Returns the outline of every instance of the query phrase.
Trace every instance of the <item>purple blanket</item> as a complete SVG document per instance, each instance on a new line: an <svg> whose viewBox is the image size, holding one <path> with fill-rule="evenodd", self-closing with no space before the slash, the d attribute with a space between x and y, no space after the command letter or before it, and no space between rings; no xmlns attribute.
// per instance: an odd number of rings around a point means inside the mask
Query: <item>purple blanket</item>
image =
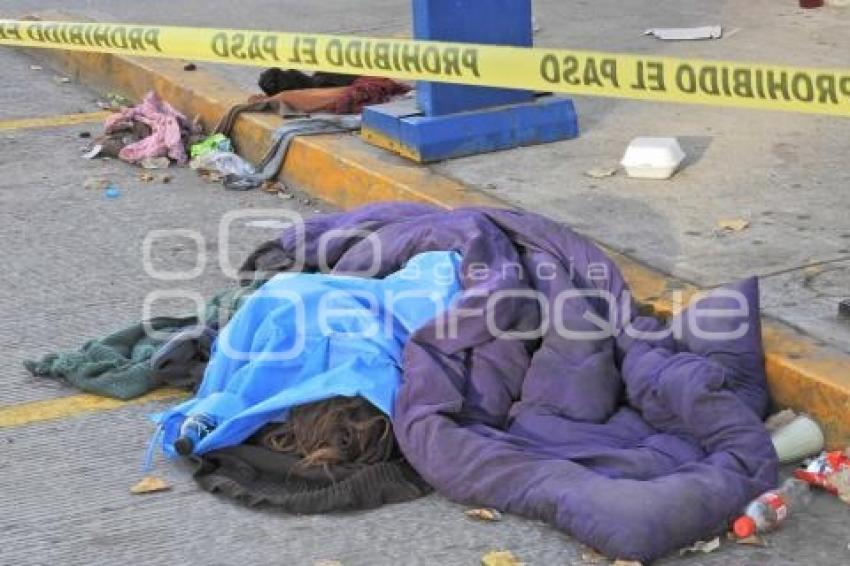
<svg viewBox="0 0 850 566"><path fill-rule="evenodd" d="M336 273L357 273L377 265L378 277L395 271L418 252L453 249L462 254L465 296L447 319L436 320L418 331L405 348L404 382L396 399L395 433L405 455L422 476L442 494L462 503L487 506L548 522L609 557L649 561L721 531L748 501L776 484L778 461L762 421L768 402L760 333L757 280L751 278L709 295L667 325L636 313L621 273L601 250L568 228L532 213L493 209L464 209L448 212L421 205L393 203L310 219L304 228L304 270L317 270L324 262ZM295 256L297 230L289 229L281 237L276 261ZM264 267L258 255L250 265Z"/></svg>

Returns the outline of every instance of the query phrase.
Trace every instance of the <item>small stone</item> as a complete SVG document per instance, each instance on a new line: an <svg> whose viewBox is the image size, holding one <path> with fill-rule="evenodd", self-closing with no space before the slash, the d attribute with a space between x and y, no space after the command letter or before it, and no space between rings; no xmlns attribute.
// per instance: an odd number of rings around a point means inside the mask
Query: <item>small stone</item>
<svg viewBox="0 0 850 566"><path fill-rule="evenodd" d="M43 70L43 67L39 65L30 65L29 69L35 71L39 71Z"/></svg>
<svg viewBox="0 0 850 566"><path fill-rule="evenodd" d="M293 194L292 193L284 192L279 192L275 195L277 195L277 197L283 200L290 200L295 198Z"/></svg>
<svg viewBox="0 0 850 566"><path fill-rule="evenodd" d="M91 137L91 132L85 131L81 131L83 132L79 132L78 137L84 139L92 138Z"/></svg>
<svg viewBox="0 0 850 566"><path fill-rule="evenodd" d="M166 174L161 177L161 182L164 184L168 184L173 180L173 176L169 174Z"/></svg>
<svg viewBox="0 0 850 566"><path fill-rule="evenodd" d="M188 63L184 65L183 70L185 71L189 71L189 72L197 70L197 65L193 63Z"/></svg>
<svg viewBox="0 0 850 566"><path fill-rule="evenodd" d="M60 77L58 76L53 79L58 83L61 84L67 84L71 82L71 79L67 77Z"/></svg>

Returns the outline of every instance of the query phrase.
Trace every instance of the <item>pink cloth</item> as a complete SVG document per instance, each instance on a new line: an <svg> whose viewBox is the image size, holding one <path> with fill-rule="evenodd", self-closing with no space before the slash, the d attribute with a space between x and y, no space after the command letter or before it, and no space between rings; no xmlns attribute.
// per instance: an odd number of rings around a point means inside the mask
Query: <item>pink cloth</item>
<svg viewBox="0 0 850 566"><path fill-rule="evenodd" d="M188 161L184 143L184 132L187 136L191 131L191 126L185 116L174 109L170 104L161 100L155 92L149 92L144 98L142 103L132 108L124 108L119 112L107 118L104 131L109 134L131 127L134 120L143 123L151 129L151 135L139 141L125 146L119 153L120 159L134 164L144 159L166 156L183 165Z"/></svg>

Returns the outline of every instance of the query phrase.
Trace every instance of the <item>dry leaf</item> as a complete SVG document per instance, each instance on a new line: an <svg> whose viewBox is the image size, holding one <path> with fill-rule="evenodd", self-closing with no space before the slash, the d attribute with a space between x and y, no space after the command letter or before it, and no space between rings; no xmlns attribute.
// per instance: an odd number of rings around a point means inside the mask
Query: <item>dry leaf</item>
<svg viewBox="0 0 850 566"><path fill-rule="evenodd" d="M710 553L719 549L721 545L720 538L716 537L708 541L699 541L690 547L686 548L680 550L680 556L689 553L697 553L695 552Z"/></svg>
<svg viewBox="0 0 850 566"><path fill-rule="evenodd" d="M732 231L742 231L750 226L750 222L744 219L738 218L734 219L722 219L718 221L718 226L721 230Z"/></svg>
<svg viewBox="0 0 850 566"><path fill-rule="evenodd" d="M166 174L161 177L161 181L163 184L167 184L171 182L173 180L173 176L169 174Z"/></svg>
<svg viewBox="0 0 850 566"><path fill-rule="evenodd" d="M464 512L467 517L484 521L493 522L502 521L502 515L498 510L490 508L478 508L476 509L469 509Z"/></svg>
<svg viewBox="0 0 850 566"><path fill-rule="evenodd" d="M594 167L584 172L585 176L598 179L610 177L615 175L618 170L614 167Z"/></svg>
<svg viewBox="0 0 850 566"><path fill-rule="evenodd" d="M262 191L273 194L285 191L285 187L282 182L277 181L273 181L265 181L262 186Z"/></svg>
<svg viewBox="0 0 850 566"><path fill-rule="evenodd" d="M508 551L493 551L483 555L481 562L482 566L524 566L524 563L520 562L512 552Z"/></svg>
<svg viewBox="0 0 850 566"><path fill-rule="evenodd" d="M133 486L132 486L130 490L132 494L142 494L153 493L170 490L171 486L164 480L155 476L146 476L146 477Z"/></svg>
<svg viewBox="0 0 850 566"><path fill-rule="evenodd" d="M139 180L143 182L150 182L154 180L155 178L153 174L147 172L143 172L138 175Z"/></svg>

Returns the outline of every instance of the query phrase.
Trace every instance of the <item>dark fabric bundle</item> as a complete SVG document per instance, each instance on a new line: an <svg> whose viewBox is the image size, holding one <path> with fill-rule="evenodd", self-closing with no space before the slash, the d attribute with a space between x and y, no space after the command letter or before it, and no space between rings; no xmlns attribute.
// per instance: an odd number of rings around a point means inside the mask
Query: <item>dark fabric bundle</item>
<svg viewBox="0 0 850 566"><path fill-rule="evenodd" d="M386 504L406 502L427 494L432 490L400 455L397 448L382 461L373 463L345 464L304 467L301 457L291 453L277 452L259 444L266 438L275 437L275 426L257 432L249 443L210 452L196 459L197 467L194 477L204 490L236 499L250 506L271 506L290 513L309 514L371 509Z"/></svg>
<svg viewBox="0 0 850 566"><path fill-rule="evenodd" d="M317 88L328 88L349 86L359 77L355 75L346 75L333 73L317 72L311 76L297 70L285 70L278 68L270 68L261 73L258 85L267 96L272 96L284 91Z"/></svg>

